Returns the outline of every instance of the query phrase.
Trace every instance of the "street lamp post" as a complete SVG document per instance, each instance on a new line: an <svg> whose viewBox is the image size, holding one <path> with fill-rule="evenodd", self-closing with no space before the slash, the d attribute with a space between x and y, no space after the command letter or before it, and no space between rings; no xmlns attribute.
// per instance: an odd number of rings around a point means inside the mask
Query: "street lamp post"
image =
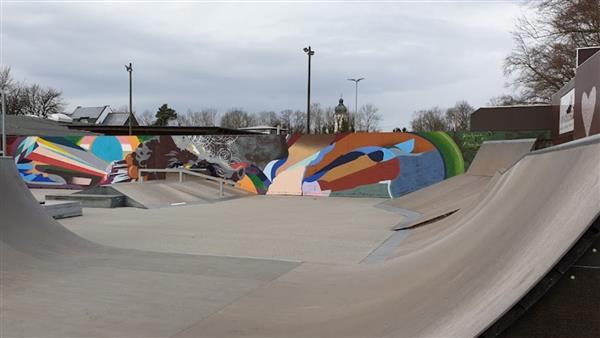
<svg viewBox="0 0 600 338"><path fill-rule="evenodd" d="M0 91L1 97L1 101L2 119L2 149L2 156L7 156L6 147L7 149L6 142L6 122L5 117L6 111L5 98L6 92L3 90Z"/></svg>
<svg viewBox="0 0 600 338"><path fill-rule="evenodd" d="M131 137L132 133L132 114L133 116L132 109L132 64L130 61L129 65L125 65L125 69L129 74L129 116L128 120L129 134Z"/></svg>
<svg viewBox="0 0 600 338"><path fill-rule="evenodd" d="M311 84L311 58L313 54L314 56L314 50L312 50L311 46L307 46L303 50L308 56L308 76L307 97L307 126L306 131L307 129L307 134L310 134L310 106Z"/></svg>
<svg viewBox="0 0 600 338"><path fill-rule="evenodd" d="M366 79L364 78L358 78L356 79L352 78L346 79L355 83L355 119L358 115L358 84L360 81Z"/></svg>

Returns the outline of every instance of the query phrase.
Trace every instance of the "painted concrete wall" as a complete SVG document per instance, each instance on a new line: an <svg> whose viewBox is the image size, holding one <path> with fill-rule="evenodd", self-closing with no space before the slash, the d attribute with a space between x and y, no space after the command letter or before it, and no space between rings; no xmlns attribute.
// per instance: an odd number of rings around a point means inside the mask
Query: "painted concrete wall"
<svg viewBox="0 0 600 338"><path fill-rule="evenodd" d="M138 168L174 168L181 167L201 169L212 175L234 180L240 188L258 194L280 194L293 195L397 197L464 172L464 163L460 150L451 138L443 132L421 133L354 133L331 135L291 135L287 137L271 135L213 136L151 136L13 137L9 139L9 153L13 155L21 176L30 187L67 188L83 189L99 185L135 181L139 179ZM150 173L145 179L161 178Z"/></svg>

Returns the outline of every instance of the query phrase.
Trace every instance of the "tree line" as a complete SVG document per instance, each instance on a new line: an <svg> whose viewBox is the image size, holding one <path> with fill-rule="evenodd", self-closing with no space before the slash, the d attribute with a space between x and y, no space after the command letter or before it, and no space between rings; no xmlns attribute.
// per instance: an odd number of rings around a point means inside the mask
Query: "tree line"
<svg viewBox="0 0 600 338"><path fill-rule="evenodd" d="M466 100L460 100L452 108L442 109L436 106L428 109L419 110L414 113L410 125L412 131L464 131L469 130L470 125L470 116L474 109Z"/></svg>
<svg viewBox="0 0 600 338"><path fill-rule="evenodd" d="M555 0L531 1L528 5L534 14L530 16L524 15L519 18L512 32L515 47L505 59L503 66L504 75L508 80L507 86L514 92L492 97L488 103L489 106L502 106L532 104L551 104L552 95L558 91L575 76L575 61L578 48L593 47L600 46L600 0L579 0L575 1ZM473 110L466 101L459 101L454 107L444 110L437 107L416 111L410 123L413 130L468 130L468 112Z"/></svg>
<svg viewBox="0 0 600 338"><path fill-rule="evenodd" d="M48 87L43 87L37 84L28 84L23 81L16 81L12 76L10 67L4 67L0 72L0 88L5 94L5 103L8 114L21 115L30 115L42 117L46 117L51 114L63 112L66 105L61 92L55 89Z"/></svg>
<svg viewBox="0 0 600 338"><path fill-rule="evenodd" d="M232 108L221 114L214 108L204 108L200 110L188 110L183 113L178 113L166 104L162 104L154 114L148 110L135 117L141 125L154 125L163 126L167 125L190 126L219 126L233 129L263 125L285 129L290 133L306 133L306 112L301 110L285 109L277 112L268 110L251 113L242 108ZM370 132L379 131L379 124L382 118L378 108L374 104L369 103L362 106L357 113L349 113L350 121L349 131L361 131ZM310 112L311 132L316 133L332 133L334 125L334 107L322 107L320 103L312 103Z"/></svg>

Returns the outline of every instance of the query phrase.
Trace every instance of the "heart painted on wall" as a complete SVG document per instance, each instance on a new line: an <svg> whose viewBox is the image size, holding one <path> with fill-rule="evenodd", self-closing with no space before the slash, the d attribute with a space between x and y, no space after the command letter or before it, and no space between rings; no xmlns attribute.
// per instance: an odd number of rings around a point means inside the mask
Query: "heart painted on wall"
<svg viewBox="0 0 600 338"><path fill-rule="evenodd" d="M587 137L590 133L591 125L595 110L596 100L597 97L596 92L596 88L594 85L588 95L584 92L582 95L582 105L581 109L582 113L582 117L586 134Z"/></svg>

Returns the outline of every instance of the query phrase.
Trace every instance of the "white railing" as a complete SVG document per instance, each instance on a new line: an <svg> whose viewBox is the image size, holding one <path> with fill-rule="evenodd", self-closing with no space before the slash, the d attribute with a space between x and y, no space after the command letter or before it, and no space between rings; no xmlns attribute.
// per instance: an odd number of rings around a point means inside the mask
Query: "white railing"
<svg viewBox="0 0 600 338"><path fill-rule="evenodd" d="M162 169L153 169L143 168L138 170L138 177L139 175L138 183L144 183L143 174L144 172L152 173L150 172L159 173L178 173L179 177L179 183L183 182L183 174L202 178L219 183L219 196L222 197L224 196L224 184L228 184L235 187L235 182L221 178L215 177L197 172L193 170L187 169L174 168Z"/></svg>

